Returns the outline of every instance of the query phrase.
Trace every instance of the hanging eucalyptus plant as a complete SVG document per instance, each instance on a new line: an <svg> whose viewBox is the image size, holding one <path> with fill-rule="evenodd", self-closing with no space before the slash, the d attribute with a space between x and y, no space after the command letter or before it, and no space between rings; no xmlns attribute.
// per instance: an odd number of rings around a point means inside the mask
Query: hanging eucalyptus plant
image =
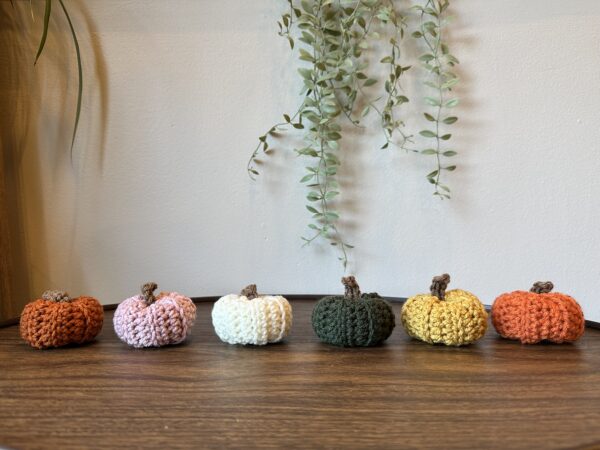
<svg viewBox="0 0 600 450"><path fill-rule="evenodd" d="M425 129L420 131L420 135L433 141L434 145L421 150L421 154L434 156L436 161L436 169L427 175L427 179L435 188L434 194L442 198L450 198L450 189L440 181L444 171L454 171L457 165L444 165L443 159L455 156L458 152L445 148L443 144L451 139L452 134L444 131L444 127L454 124L459 118L446 112L458 105L458 98L449 96L450 91L459 81L457 75L451 70L459 61L450 53L448 45L443 41L443 32L448 20L443 17L449 5L449 1L440 1L428 0L423 7L419 5L414 7L420 14L420 21L419 30L412 33L413 37L425 43L426 51L419 58L431 77L423 83L428 87L433 90L433 94L425 98L426 104L432 107L433 111L424 113L426 120L432 123L432 129Z"/></svg>
<svg viewBox="0 0 600 450"><path fill-rule="evenodd" d="M447 69L458 62L448 51L448 47L442 39L442 30L446 23L444 16L450 2L429 0L400 13L393 0L287 0L288 8L278 23L279 35L287 39L292 50L297 50L302 64L298 70L303 82L300 105L294 114L283 114L283 121L272 126L262 135L248 162L247 171L253 180L259 174L260 154L270 154L272 138L279 133L291 129L304 130L304 147L295 150L297 155L308 158L310 162L300 182L307 185L306 208L312 216L308 235L302 237L306 245L318 239L325 239L340 252L338 258L346 268L348 260L348 252L352 247L341 234L339 228L340 212L333 207L340 192L336 177L340 163L344 130L342 125L344 120L355 126L361 126L361 121L373 111L379 116L384 139L382 150L393 145L406 151L436 156L436 170L428 174L427 178L435 187L434 194L442 198L449 198L449 188L440 182L442 171L453 171L456 166L442 166L442 157L453 157L457 152L442 148L442 141L450 140L451 134L443 133L441 125L450 125L457 120L455 116L442 117L444 110L456 106L458 100L446 96L459 79ZM404 74L412 68L402 50L410 29L409 19L416 19L418 23L411 40L424 43L428 51L420 58L429 75L424 83L435 92L435 96L425 97L425 104L434 108L433 114L425 113L425 118L434 124L434 130L421 130L420 135L428 139L434 139L434 148L416 149L413 135L407 131L402 112L409 100L400 83ZM384 79L372 74L368 63L369 51L376 42L386 42L386 54L380 61L386 68ZM382 86L380 95L374 98L365 89L378 83Z"/></svg>

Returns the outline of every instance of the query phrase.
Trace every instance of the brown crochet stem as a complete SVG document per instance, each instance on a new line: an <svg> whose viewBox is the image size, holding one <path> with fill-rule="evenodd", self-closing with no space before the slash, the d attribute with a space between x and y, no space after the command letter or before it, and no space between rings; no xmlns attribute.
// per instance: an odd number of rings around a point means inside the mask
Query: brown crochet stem
<svg viewBox="0 0 600 450"><path fill-rule="evenodd" d="M69 296L67 292L56 290L48 290L43 293L42 298L42 299L55 302L69 302L72 300Z"/></svg>
<svg viewBox="0 0 600 450"><path fill-rule="evenodd" d="M242 289L240 295L248 298L248 300L252 300L259 297L258 293L257 292L257 288L256 284L251 284Z"/></svg>
<svg viewBox="0 0 600 450"><path fill-rule="evenodd" d="M147 304L149 305L155 302L156 300L154 293L158 286L155 282L149 282L144 284L141 288L142 296Z"/></svg>
<svg viewBox="0 0 600 450"><path fill-rule="evenodd" d="M342 277L341 280L345 288L345 292L344 297L347 299L358 299L361 297L361 293L360 288L354 276L350 276L346 277Z"/></svg>
<svg viewBox="0 0 600 450"><path fill-rule="evenodd" d="M554 287L553 283L549 281L545 282L537 281L539 282L535 282L530 290L530 292L536 293L538 294L547 293L551 292Z"/></svg>
<svg viewBox="0 0 600 450"><path fill-rule="evenodd" d="M435 276L432 280L432 283L430 287L431 294L441 300L445 300L445 292L450 281L450 277L449 274L443 274L439 276Z"/></svg>

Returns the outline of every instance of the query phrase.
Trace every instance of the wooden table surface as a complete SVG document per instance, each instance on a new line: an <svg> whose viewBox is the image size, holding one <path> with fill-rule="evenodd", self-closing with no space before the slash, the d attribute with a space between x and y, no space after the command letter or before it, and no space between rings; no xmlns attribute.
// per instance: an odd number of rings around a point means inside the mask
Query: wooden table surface
<svg viewBox="0 0 600 450"><path fill-rule="evenodd" d="M112 330L112 313L108 311L103 332L94 343L85 346L44 351L32 349L19 339L17 326L0 329L0 447L19 449L124 448L362 448L600 448L600 330L587 329L583 338L574 345L546 345L526 346L499 338L492 328L481 342L463 349L433 346L409 339L399 325L385 345L376 348L346 349L324 345L315 338L309 320L314 300L293 300L294 324L291 335L284 343L261 347L242 347L223 344L214 334L210 320L211 303L198 303L198 321L187 344L159 349L134 350L121 343ZM402 305L393 304L397 319Z"/></svg>

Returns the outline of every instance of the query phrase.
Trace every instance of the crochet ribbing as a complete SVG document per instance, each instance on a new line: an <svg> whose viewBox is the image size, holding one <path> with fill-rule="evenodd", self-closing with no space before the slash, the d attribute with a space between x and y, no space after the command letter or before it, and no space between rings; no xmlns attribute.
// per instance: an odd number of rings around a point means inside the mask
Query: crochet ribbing
<svg viewBox="0 0 600 450"><path fill-rule="evenodd" d="M395 317L390 305L386 302L376 293L362 295L354 277L346 277L341 279L346 291L346 296L330 296L322 298L317 304L313 310L311 319L313 328L318 338L326 343L343 347L372 346L381 343L390 336L395 326Z"/></svg>
<svg viewBox="0 0 600 450"><path fill-rule="evenodd" d="M23 339L32 346L39 349L64 346L71 344L81 344L92 341L102 329L104 314L101 304L95 299L91 297L81 297L71 300L66 293L58 291L47 291L43 297L26 305L21 315L20 322L20 333Z"/></svg>
<svg viewBox="0 0 600 450"><path fill-rule="evenodd" d="M122 341L136 348L149 347L158 347L180 343L184 341L191 331L196 317L196 307L190 298L176 292L162 293L156 298L152 293L156 287L156 283L148 283L142 287L143 293L125 300L117 307L113 320L114 328L117 335Z"/></svg>
<svg viewBox="0 0 600 450"><path fill-rule="evenodd" d="M251 285L243 290L241 295L227 295L221 298L214 304L212 312L212 322L216 333L221 340L229 344L256 345L262 345L279 342L289 334L292 324L292 308L288 301L282 296L257 295L255 285Z"/></svg>
<svg viewBox="0 0 600 450"><path fill-rule="evenodd" d="M575 299L565 294L551 293L552 283L541 283L537 282L530 292L522 291L516 291L500 295L494 302L492 309L492 322L497 332L505 338L518 340L526 344L533 344L543 341L550 341L555 343L574 342L583 335L585 327L585 320L581 308Z"/></svg>
<svg viewBox="0 0 600 450"><path fill-rule="evenodd" d="M450 280L449 275L445 274L439 277L435 277L431 287L432 295L426 294L418 295L408 299L403 306L401 313L401 321L407 333L412 337L431 344L442 344L456 346L469 344L483 337L487 329L487 313L483 305L476 296L469 292L458 289L445 291L446 287Z"/></svg>

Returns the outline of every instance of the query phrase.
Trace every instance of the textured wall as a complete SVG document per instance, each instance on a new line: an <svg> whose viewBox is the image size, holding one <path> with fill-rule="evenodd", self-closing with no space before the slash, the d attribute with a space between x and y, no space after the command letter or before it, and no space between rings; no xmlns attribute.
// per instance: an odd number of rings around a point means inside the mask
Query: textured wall
<svg viewBox="0 0 600 450"><path fill-rule="evenodd" d="M71 165L68 152L76 79L68 32L64 20L55 20L46 53L33 72L30 65L41 26L42 2L33 2L38 20L31 24L27 2L1 3L0 11L17 25L1 30L4 44L12 39L23 51L4 54L3 63L25 73L1 79L4 108L27 101L28 125L2 146L21 149L19 215L29 270L27 281L32 296L49 286L93 294L106 303L120 302L146 280L156 280L162 287L200 296L236 291L252 281L264 292L317 293L339 291L342 269L327 245L300 248L308 217L303 206L304 189L298 183L304 164L281 146L257 182L249 181L244 167L258 135L296 105L299 81L286 41L277 38L275 24L284 2L228 0L220 1L105 0L101 2L69 1L85 57L86 87L80 132ZM600 241L598 205L600 161L600 1L584 0L566 3L558 0L453 1L456 19L449 41L460 61L462 103L453 146L459 151L458 168L448 180L455 197L446 203L436 200L423 176L432 169L430 159L378 149L382 140L374 122L347 145L342 173L347 239L356 246L350 267L365 289L399 297L427 289L431 276L447 270L453 275L454 284L473 291L489 304L499 292L528 287L537 279L552 279L558 289L578 297L588 317L600 321L600 307L594 298L600 283ZM414 93L415 82L406 81Z"/></svg>

